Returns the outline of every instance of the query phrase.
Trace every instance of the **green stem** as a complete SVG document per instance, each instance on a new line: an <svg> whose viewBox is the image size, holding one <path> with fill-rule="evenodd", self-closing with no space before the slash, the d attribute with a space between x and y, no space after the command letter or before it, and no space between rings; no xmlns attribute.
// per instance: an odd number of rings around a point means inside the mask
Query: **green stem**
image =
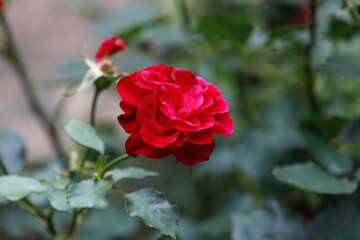
<svg viewBox="0 0 360 240"><path fill-rule="evenodd" d="M316 42L316 31L317 25L316 18L317 0L311 0L311 4L312 14L313 18L309 27L310 42L306 48L305 55L306 56L304 68L305 74L305 85L307 96L312 113L319 113L321 112L321 108L318 100L315 93L314 84L315 80L315 76L312 65L312 55Z"/></svg>
<svg viewBox="0 0 360 240"><path fill-rule="evenodd" d="M124 155L119 157L113 160L103 167L99 174L98 173L98 178L100 178L101 179L106 172L107 171L112 167L117 164L130 158L132 157L126 154Z"/></svg>
<svg viewBox="0 0 360 240"><path fill-rule="evenodd" d="M95 124L95 117L96 105L100 91L96 86L95 91L92 103L90 117L90 123L94 128Z"/></svg>
<svg viewBox="0 0 360 240"><path fill-rule="evenodd" d="M353 20L357 22L360 26L360 16L358 12L354 7L353 4L352 4L347 0L343 0L343 2L346 6L350 12L351 17L352 15Z"/></svg>
<svg viewBox="0 0 360 240"><path fill-rule="evenodd" d="M93 98L91 109L90 118L90 123L94 128L95 124L95 120L96 104L98 99L99 93L102 91L97 88L95 88L95 92ZM87 148L86 147L82 156L80 164L80 170L82 170L85 165L85 163L90 153L90 150Z"/></svg>
<svg viewBox="0 0 360 240"><path fill-rule="evenodd" d="M27 100L30 105L31 109L45 128L45 130L49 137L52 143L53 147L57 154L61 159L65 159L64 157L65 155L63 150L58 132L55 127L54 123L50 120L46 114L44 109L39 100L36 93L24 64L20 56L19 52L15 43L10 29L3 12L0 12L0 24L3 30L5 37L6 48L5 51L6 56L12 65L19 79Z"/></svg>

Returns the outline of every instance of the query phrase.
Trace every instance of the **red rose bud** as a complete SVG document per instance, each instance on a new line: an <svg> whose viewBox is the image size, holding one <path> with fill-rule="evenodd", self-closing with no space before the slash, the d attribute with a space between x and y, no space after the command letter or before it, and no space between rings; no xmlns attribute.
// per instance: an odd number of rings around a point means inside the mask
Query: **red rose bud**
<svg viewBox="0 0 360 240"><path fill-rule="evenodd" d="M312 10L311 1L309 0L303 0L300 5L300 7L293 21L293 24L298 25L305 25L311 23L312 21L313 16L312 15Z"/></svg>
<svg viewBox="0 0 360 240"><path fill-rule="evenodd" d="M199 77L188 71L162 65L157 65L134 73L120 79L117 85L117 90L122 99L120 106L124 113L118 116L118 121L127 133L131 134L125 145L128 155L135 157L139 154L154 159L164 158L170 154L174 154L178 161L185 165L190 166L203 161L208 160L215 146L213 134L218 134L229 136L233 133L233 123L228 111L228 104L223 98L218 88Z"/></svg>
<svg viewBox="0 0 360 240"><path fill-rule="evenodd" d="M3 6L3 2L4 1L0 0L0 12L2 10Z"/></svg>
<svg viewBox="0 0 360 240"><path fill-rule="evenodd" d="M127 43L123 40L114 35L114 36L111 37L106 39L102 42L100 47L96 53L96 54L95 58L97 63L100 64L103 60L109 58L118 52L121 51L125 50L127 47Z"/></svg>

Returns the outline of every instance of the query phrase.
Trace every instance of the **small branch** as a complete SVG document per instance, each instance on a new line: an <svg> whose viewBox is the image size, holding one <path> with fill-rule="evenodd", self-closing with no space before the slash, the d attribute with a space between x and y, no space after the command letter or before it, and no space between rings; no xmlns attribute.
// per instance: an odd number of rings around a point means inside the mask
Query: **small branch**
<svg viewBox="0 0 360 240"><path fill-rule="evenodd" d="M59 157L63 160L65 155L61 143L60 138L55 126L52 122L47 116L44 109L39 100L37 96L26 69L24 64L21 58L18 50L16 46L11 32L8 24L3 13L4 12L0 12L0 24L3 30L5 36L6 50L6 56L12 65L15 71L19 78L22 87L28 102L33 112L37 117L41 123L49 137L52 143L54 149Z"/></svg>

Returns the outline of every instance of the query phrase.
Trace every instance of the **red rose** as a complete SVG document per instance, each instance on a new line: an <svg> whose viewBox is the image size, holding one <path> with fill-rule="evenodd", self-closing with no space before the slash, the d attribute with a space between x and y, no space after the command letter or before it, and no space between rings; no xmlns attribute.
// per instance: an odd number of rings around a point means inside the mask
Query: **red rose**
<svg viewBox="0 0 360 240"><path fill-rule="evenodd" d="M223 98L219 90L213 85L196 76L188 71L162 65L157 65L134 73L120 79L117 85L117 90L122 99L120 106L124 113L118 116L118 120L127 133L131 134L125 145L128 155L135 157L140 154L153 159L159 159L173 153L178 161L188 166L207 160L214 149L215 144L213 138L213 134L218 134L229 136L233 133L233 123L228 111L228 104Z"/></svg>
<svg viewBox="0 0 360 240"><path fill-rule="evenodd" d="M109 58L117 52L125 50L127 47L127 43L123 40L114 35L114 36L111 37L104 40L96 53L96 57L95 58L97 63L100 64L105 59Z"/></svg>
<svg viewBox="0 0 360 240"><path fill-rule="evenodd" d="M0 0L0 11L1 11L3 7L3 3L2 0Z"/></svg>

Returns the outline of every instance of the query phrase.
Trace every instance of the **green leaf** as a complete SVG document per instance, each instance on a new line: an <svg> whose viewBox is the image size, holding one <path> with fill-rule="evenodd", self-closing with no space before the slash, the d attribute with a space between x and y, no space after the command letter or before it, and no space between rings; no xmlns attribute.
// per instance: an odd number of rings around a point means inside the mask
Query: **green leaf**
<svg viewBox="0 0 360 240"><path fill-rule="evenodd" d="M50 180L49 183L51 186L52 187L56 189L64 189L69 185L70 181L71 180L61 177L57 176L59 177L56 177Z"/></svg>
<svg viewBox="0 0 360 240"><path fill-rule="evenodd" d="M67 193L65 189L64 190L58 189L53 189L49 192L48 197L49 201L51 206L55 209L59 211L70 211L70 207L67 200Z"/></svg>
<svg viewBox="0 0 360 240"><path fill-rule="evenodd" d="M43 186L37 181L33 179L28 177L23 177L14 175L10 175L8 176L1 176L0 179L0 197L4 197L8 200L12 201L16 201L26 196L31 193L38 193L45 192L46 188Z"/></svg>
<svg viewBox="0 0 360 240"><path fill-rule="evenodd" d="M103 142L99 137L93 127L86 123L78 120L70 120L65 126L64 128L66 133L70 136L71 139L80 145L98 151L99 153L104 154L105 150L104 144Z"/></svg>
<svg viewBox="0 0 360 240"><path fill-rule="evenodd" d="M48 195L48 199L50 203L51 206L55 209L59 211L70 211L70 207L68 203L67 196L67 188L70 184L70 180L65 178L61 177L58 176L50 180L49 183L52 188Z"/></svg>
<svg viewBox="0 0 360 240"><path fill-rule="evenodd" d="M356 181L345 179L340 179L333 176L329 174L324 171L319 167L313 163L309 162L307 163L303 163L290 165L282 167L276 167L273 171L273 175L279 180L285 183L293 185L303 189L325 194L349 194L353 193L357 189L357 185Z"/></svg>
<svg viewBox="0 0 360 240"><path fill-rule="evenodd" d="M68 190L68 202L71 208L92 208L102 200L105 196L107 192L111 187L112 183L107 181L101 180L97 181L89 180L83 180L82 182L76 183L71 184Z"/></svg>
<svg viewBox="0 0 360 240"><path fill-rule="evenodd" d="M348 173L352 168L352 162L350 158L346 155L338 151L331 146L320 137L314 133L306 129L301 129L300 132L304 139L306 143L308 149L311 154L316 161L330 172L336 175L342 175Z"/></svg>
<svg viewBox="0 0 360 240"><path fill-rule="evenodd" d="M131 178L140 179L151 176L158 176L157 172L145 170L141 168L131 167L127 167L129 168L117 169L114 170L112 175L114 182L117 182L122 180Z"/></svg>
<svg viewBox="0 0 360 240"><path fill-rule="evenodd" d="M352 59L328 59L326 63L327 66L331 69L338 73L347 77L355 77L360 76L360 62L356 60Z"/></svg>
<svg viewBox="0 0 360 240"><path fill-rule="evenodd" d="M163 194L153 189L145 188L129 194L125 194L126 200L126 208L128 212L131 217L138 217L142 218L145 224L150 227L155 228L159 230L161 234L165 235L170 236L175 239L175 232L174 232L178 225L179 219L179 215L175 206L171 205Z"/></svg>

